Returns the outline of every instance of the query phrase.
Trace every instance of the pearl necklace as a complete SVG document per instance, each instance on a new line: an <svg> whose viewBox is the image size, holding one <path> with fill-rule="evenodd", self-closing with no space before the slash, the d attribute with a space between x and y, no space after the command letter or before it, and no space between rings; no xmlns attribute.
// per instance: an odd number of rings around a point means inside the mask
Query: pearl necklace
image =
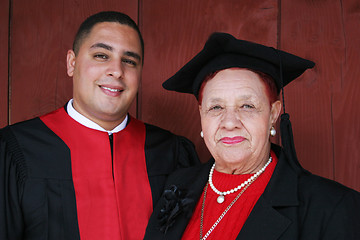
<svg viewBox="0 0 360 240"><path fill-rule="evenodd" d="M215 193L219 195L218 199L217 197L217 202L220 204L224 202L225 200L225 195L227 195L235 192L246 186L253 181L261 174L265 171L266 167L271 163L272 159L272 157L270 157L268 161L264 166L264 167L259 170L248 179L244 182L235 188L232 189L224 192L222 192L217 189L216 188L213 183L212 178L215 166L215 162L213 165L210 171L209 175L209 179L208 181L211 188Z"/></svg>

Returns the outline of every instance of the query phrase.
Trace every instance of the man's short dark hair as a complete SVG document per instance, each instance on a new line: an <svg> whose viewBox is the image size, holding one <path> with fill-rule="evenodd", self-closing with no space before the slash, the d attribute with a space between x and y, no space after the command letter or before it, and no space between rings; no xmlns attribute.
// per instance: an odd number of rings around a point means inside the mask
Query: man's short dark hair
<svg viewBox="0 0 360 240"><path fill-rule="evenodd" d="M78 53L81 45L83 41L90 33L92 29L97 23L108 22L117 22L117 23L126 25L132 28L137 31L141 43L142 53L142 58L144 55L144 42L140 31L137 25L129 16L125 14L120 12L110 11L103 11L90 16L81 24L78 30L73 43L73 50L76 56Z"/></svg>

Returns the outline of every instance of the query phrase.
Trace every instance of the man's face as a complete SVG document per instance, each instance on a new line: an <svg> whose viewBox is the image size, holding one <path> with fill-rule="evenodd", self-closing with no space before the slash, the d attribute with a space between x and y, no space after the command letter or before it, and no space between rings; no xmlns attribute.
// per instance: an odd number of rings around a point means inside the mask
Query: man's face
<svg viewBox="0 0 360 240"><path fill-rule="evenodd" d="M80 113L91 120L95 122L107 130L111 130L123 121L131 104L136 96L141 77L142 67L141 43L137 31L127 25L111 22L103 22L95 25L88 36L82 42L77 55L71 50L68 51L67 58L67 72L70 77L73 77L73 90L74 108Z"/></svg>

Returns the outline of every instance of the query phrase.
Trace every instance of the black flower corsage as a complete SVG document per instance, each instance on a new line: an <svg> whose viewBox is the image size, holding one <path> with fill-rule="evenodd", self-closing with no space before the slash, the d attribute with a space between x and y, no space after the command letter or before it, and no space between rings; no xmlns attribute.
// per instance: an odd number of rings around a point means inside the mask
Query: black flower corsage
<svg viewBox="0 0 360 240"><path fill-rule="evenodd" d="M160 226L160 232L166 233L169 228L173 225L177 216L181 213L185 213L188 218L191 214L192 205L193 207L194 200L186 197L185 191L178 190L180 189L174 185L169 187L171 188L164 191L163 196L165 200L165 205L161 208L159 216L158 215Z"/></svg>

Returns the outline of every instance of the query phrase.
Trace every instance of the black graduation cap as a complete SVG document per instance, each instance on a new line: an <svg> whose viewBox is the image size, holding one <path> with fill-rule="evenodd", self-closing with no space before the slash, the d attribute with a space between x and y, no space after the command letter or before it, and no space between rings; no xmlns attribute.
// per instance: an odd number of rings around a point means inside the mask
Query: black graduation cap
<svg viewBox="0 0 360 240"><path fill-rule="evenodd" d="M294 55L277 49L252 42L238 39L229 34L217 32L211 35L205 44L204 48L175 74L163 83L164 89L185 93L194 94L197 99L201 84L206 76L217 71L229 68L236 67L245 68L262 72L272 77L276 84L279 93L281 89L293 80L300 76L305 70L314 67L315 63ZM288 159L292 159L291 163L297 171L302 169L297 160L293 139L291 124L289 116L286 112L283 103L284 113L281 117L281 125L280 123L282 144Z"/></svg>
<svg viewBox="0 0 360 240"><path fill-rule="evenodd" d="M230 34L217 32L212 34L207 41L203 49L174 75L162 84L165 89L185 93L190 93L198 97L198 92L202 82L207 75L216 71L234 67L246 68L259 71L270 75L275 81L279 93L280 89L299 76L308 68L312 68L315 64L311 61L299 57L289 53L259 44L243 40L237 39ZM282 64L282 84L281 81L281 74L280 70Z"/></svg>

